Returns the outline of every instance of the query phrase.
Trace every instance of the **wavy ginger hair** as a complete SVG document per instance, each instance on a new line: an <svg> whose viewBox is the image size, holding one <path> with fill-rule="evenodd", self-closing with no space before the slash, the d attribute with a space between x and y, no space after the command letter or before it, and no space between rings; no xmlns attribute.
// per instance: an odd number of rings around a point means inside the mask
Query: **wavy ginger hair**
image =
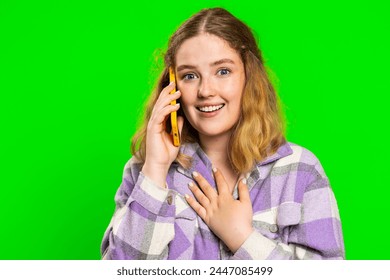
<svg viewBox="0 0 390 280"><path fill-rule="evenodd" d="M170 38L167 51L164 58L165 67L159 78L157 86L151 96L146 108L144 123L132 140L132 153L144 162L146 153L146 129L154 106L163 88L168 85L169 81L168 67L176 65L175 54L185 40L203 33L208 33L219 37L227 42L229 46L239 53L244 65L246 79L241 102L241 111L238 122L233 129L227 152L232 166L239 173L250 171L257 162L274 153L285 142L284 131L284 118L281 112L278 97L267 75L262 56L255 39L249 27L226 10L221 8L202 9L181 25L175 33ZM197 131L189 124L181 108L177 114L184 116L184 124L181 136L181 143L199 142ZM191 164L191 157L180 153L175 160L185 168L189 168ZM169 123L167 123L167 131L170 131Z"/></svg>

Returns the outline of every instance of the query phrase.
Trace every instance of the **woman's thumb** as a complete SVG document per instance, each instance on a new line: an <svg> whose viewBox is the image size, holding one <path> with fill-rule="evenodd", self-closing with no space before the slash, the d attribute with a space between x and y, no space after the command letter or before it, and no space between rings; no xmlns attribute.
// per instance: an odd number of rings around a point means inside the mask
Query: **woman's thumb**
<svg viewBox="0 0 390 280"><path fill-rule="evenodd" d="M184 118L182 116L178 116L177 119L178 125L179 135L181 136L182 131L184 123Z"/></svg>

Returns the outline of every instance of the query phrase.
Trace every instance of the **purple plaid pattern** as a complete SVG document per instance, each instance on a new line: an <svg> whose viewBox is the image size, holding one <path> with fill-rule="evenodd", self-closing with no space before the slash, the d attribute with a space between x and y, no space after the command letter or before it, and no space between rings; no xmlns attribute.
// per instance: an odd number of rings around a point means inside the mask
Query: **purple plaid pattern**
<svg viewBox="0 0 390 280"><path fill-rule="evenodd" d="M140 172L142 164L133 157L127 163L124 169L123 181L115 196L116 207L114 215L104 235L101 248L103 259L344 259L345 255L340 219L336 201L328 180L318 159L308 150L295 144L287 142L279 148L277 152L256 165L250 173L245 174L253 207L253 225L255 230L234 254L213 234L208 227L187 204L184 195L192 195L187 186L192 179L191 173L195 170L201 174L215 187L212 174L211 163L206 155L197 143L181 146L182 152L192 156L194 165L188 170L183 169L176 163L172 164L167 177L167 189L157 186ZM233 194L237 199L237 190Z"/></svg>

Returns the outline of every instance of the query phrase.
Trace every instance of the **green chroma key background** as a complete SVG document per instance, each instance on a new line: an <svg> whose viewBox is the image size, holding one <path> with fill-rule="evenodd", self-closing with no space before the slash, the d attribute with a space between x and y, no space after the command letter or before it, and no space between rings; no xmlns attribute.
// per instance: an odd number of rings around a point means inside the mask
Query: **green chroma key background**
<svg viewBox="0 0 390 280"><path fill-rule="evenodd" d="M0 5L0 110L1 127L0 148L1 167L0 188L0 238L1 242L0 259L100 259L99 243L114 211L114 195L120 184L124 165L130 157L130 138L134 134L143 105L154 83L160 66L155 55L165 49L169 35L189 16L204 7L223 6L250 25L260 39L260 44L274 83L281 97L288 122L288 140L300 144L315 153L323 165L336 195L342 220L347 259L390 259L390 244L387 240L390 190L388 165L389 63L389 8L384 1L242 1L235 1L130 1L2 1Z"/></svg>

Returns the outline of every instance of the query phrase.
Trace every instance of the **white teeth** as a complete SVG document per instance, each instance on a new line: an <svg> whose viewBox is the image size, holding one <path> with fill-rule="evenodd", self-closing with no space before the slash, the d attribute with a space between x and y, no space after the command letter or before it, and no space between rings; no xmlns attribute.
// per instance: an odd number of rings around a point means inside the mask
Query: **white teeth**
<svg viewBox="0 0 390 280"><path fill-rule="evenodd" d="M223 105L213 106L208 106L202 107L198 107L199 110L203 112L211 112L216 111L222 108L225 105L221 104Z"/></svg>

